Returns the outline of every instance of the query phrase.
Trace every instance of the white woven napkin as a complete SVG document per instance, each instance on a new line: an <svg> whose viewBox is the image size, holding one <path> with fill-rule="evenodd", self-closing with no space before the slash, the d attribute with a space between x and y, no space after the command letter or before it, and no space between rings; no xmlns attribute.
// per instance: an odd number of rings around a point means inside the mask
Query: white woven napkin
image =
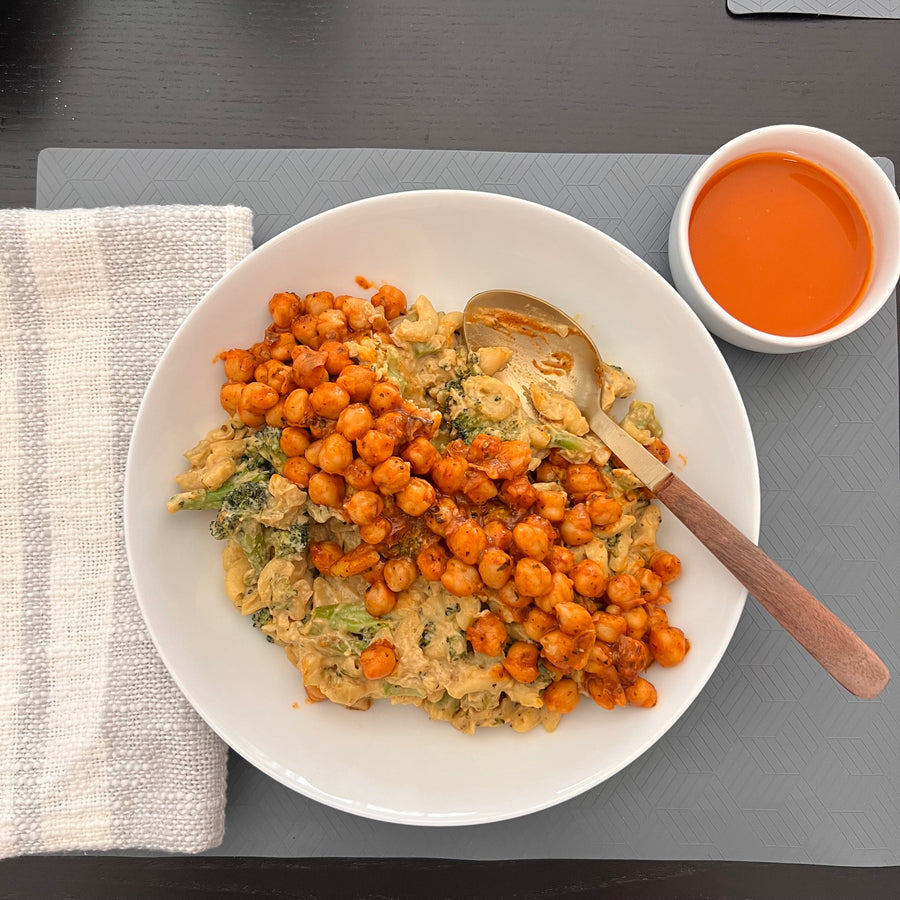
<svg viewBox="0 0 900 900"><path fill-rule="evenodd" d="M122 485L131 427L147 381L161 353L183 317L216 280L252 249L252 213L237 207L151 206L63 211L0 210L0 636L0 856L81 849L144 848L195 853L220 844L224 831L226 748L193 711L169 677L148 636L130 583L122 533Z"/></svg>

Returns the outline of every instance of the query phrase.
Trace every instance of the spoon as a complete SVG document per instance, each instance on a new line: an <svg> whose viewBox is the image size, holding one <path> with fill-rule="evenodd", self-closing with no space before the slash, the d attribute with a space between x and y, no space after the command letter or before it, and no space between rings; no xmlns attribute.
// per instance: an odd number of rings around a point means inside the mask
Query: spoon
<svg viewBox="0 0 900 900"><path fill-rule="evenodd" d="M464 337L470 350L491 346L504 346L512 351L512 358L496 376L516 391L526 410L538 418L529 394L529 384L540 382L572 399L586 417L594 433L715 556L762 605L841 685L859 698L877 697L891 678L883 661L845 624L674 473L621 428L600 407L601 356L591 340L573 319L545 301L517 291L497 290L475 294L464 310Z"/></svg>

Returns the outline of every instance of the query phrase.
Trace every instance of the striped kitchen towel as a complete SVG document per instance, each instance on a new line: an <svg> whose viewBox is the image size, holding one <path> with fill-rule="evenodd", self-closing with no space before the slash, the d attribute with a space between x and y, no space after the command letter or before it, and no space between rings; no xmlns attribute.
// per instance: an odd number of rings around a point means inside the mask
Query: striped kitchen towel
<svg viewBox="0 0 900 900"><path fill-rule="evenodd" d="M226 782L226 748L195 713L169 677L147 634L129 577L122 528L123 477L131 427L150 373L178 325L203 294L252 248L252 213L237 207L145 206L67 211L0 210L0 545L4 556L0 572L0 857L80 849L145 848L176 852L198 852L218 845L223 837Z"/></svg>

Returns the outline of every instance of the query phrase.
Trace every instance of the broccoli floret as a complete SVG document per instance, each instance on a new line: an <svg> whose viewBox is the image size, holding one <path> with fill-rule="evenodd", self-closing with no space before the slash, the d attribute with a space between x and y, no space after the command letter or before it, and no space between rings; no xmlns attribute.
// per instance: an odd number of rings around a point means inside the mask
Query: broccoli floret
<svg viewBox="0 0 900 900"><path fill-rule="evenodd" d="M262 628L262 626L267 624L272 621L272 615L270 611L266 606L251 615L253 626L257 628Z"/></svg>
<svg viewBox="0 0 900 900"><path fill-rule="evenodd" d="M463 409L454 417L447 421L451 434L469 445L479 434L486 434L495 436L502 440L521 440L523 435L521 422L516 418L508 419L500 422L487 419L475 409Z"/></svg>
<svg viewBox="0 0 900 900"><path fill-rule="evenodd" d="M284 530L273 528L267 529L267 540L274 556L279 557L295 556L304 552L308 545L309 539L307 522L296 522Z"/></svg>
<svg viewBox="0 0 900 900"><path fill-rule="evenodd" d="M548 447L567 451L575 453L585 453L590 454L597 449L597 444L566 431L554 429L547 427L550 437Z"/></svg>
<svg viewBox="0 0 900 900"><path fill-rule="evenodd" d="M267 425L247 437L245 447L244 455L250 467L262 470L270 470L280 472L287 458L286 454L281 450L280 443L281 432L279 428Z"/></svg>
<svg viewBox="0 0 900 900"><path fill-rule="evenodd" d="M210 533L217 540L231 539L237 542L256 571L260 571L270 557L269 547L266 537L266 529L252 517L266 506L268 495L267 484L260 482L246 482L237 486L225 496L219 514L210 524Z"/></svg>

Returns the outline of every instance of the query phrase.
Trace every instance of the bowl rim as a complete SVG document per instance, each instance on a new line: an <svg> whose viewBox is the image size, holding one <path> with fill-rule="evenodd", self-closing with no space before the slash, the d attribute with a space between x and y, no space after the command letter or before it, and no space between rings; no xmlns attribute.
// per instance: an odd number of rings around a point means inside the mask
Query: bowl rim
<svg viewBox="0 0 900 900"><path fill-rule="evenodd" d="M664 287L673 301L698 322L697 338L706 343L721 361L720 375L727 390L735 398L744 426L744 434L753 464L746 473L746 489L749 495L749 514L743 530L754 543L758 543L761 523L761 490L756 445L746 406L731 370L715 342L690 306L668 281L643 258L610 235L574 216L532 200L489 191L438 188L388 192L344 203L296 223L254 249L209 288L177 328L154 369L137 412L129 444L123 489L124 539L136 598L153 645L178 689L210 729L244 759L271 778L310 799L343 812L388 823L430 827L450 827L495 823L539 812L580 795L615 776L648 751L681 720L711 680L731 644L748 601L748 591L743 589L723 633L726 637L718 651L711 655L697 681L679 702L668 721L650 742L618 761L610 772L601 772L514 811L456 814L450 819L431 813L403 813L393 810L389 815L364 803L330 795L314 784L298 777L277 760L270 758L250 741L235 738L215 714L195 702L195 695L180 673L154 624L156 616L148 605L148 596L140 587L134 575L138 555L134 519L134 495L138 495L136 460L140 441L148 427L143 418L145 399L159 379L171 348L203 307L213 303L237 271L255 264L264 249L293 239L295 235L329 218L345 215L350 208L394 202L421 196L425 200L467 198L521 207L532 207L613 246Z"/></svg>
<svg viewBox="0 0 900 900"><path fill-rule="evenodd" d="M724 309L708 291L697 273L690 250L689 231L690 218L699 193L709 180L724 166L733 161L732 155L744 145L764 136L772 136L774 152L782 148L777 143L785 137L800 136L819 141L826 141L852 155L882 190L891 217L900 229L900 198L889 178L868 153L847 138L825 129L802 124L784 123L764 126L739 134L719 147L704 160L685 186L673 215L671 226L684 275L707 313L721 324L749 341L790 352L815 348L849 335L871 320L887 303L894 288L887 289L883 298L862 315L854 317L852 313L828 329L807 335L786 336L760 330L748 325ZM887 278L895 288L900 277L900 246L894 252ZM834 175L843 185L845 180ZM828 166L821 166L833 175ZM811 159L817 165L821 165L817 160ZM871 218L865 209L867 219Z"/></svg>

